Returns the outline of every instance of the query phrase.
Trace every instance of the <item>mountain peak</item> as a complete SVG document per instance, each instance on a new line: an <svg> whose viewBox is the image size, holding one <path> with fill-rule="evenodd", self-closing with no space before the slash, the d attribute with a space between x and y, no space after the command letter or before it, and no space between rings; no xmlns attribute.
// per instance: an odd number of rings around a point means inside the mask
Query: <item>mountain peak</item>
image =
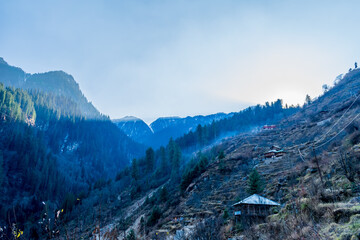
<svg viewBox="0 0 360 240"><path fill-rule="evenodd" d="M116 122L127 122L132 121L130 122L138 121L142 121L141 119L134 116L125 116L125 117L118 119L114 119L111 121Z"/></svg>

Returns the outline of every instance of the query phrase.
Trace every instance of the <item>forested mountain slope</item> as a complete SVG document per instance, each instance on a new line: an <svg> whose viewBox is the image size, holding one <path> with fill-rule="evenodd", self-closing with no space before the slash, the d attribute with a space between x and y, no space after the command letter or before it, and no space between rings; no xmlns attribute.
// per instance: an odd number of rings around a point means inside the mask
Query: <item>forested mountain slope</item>
<svg viewBox="0 0 360 240"><path fill-rule="evenodd" d="M78 197L84 195L92 188L106 183L115 177L118 172L129 164L130 160L143 154L144 148L130 139L123 133L109 120L88 120L82 115L78 104L66 96L50 93L46 93L36 90L27 91L22 89L6 88L0 82L0 180L1 184L0 193L0 226L7 226L9 222L16 224L16 228L25 230L26 239L41 235L41 227L37 224L42 218L41 214L44 209L42 202L46 203L47 211L51 212L61 207L67 211L65 206ZM5 233L10 237L11 233L10 228Z"/></svg>
<svg viewBox="0 0 360 240"><path fill-rule="evenodd" d="M89 119L100 119L105 118L100 113L86 98L81 91L78 84L72 76L62 71L54 71L43 73L32 74L26 73L20 68L11 66L7 64L3 58L0 58L0 81L6 86L11 86L17 88L36 90L47 93L49 93L69 98L77 104L82 115Z"/></svg>

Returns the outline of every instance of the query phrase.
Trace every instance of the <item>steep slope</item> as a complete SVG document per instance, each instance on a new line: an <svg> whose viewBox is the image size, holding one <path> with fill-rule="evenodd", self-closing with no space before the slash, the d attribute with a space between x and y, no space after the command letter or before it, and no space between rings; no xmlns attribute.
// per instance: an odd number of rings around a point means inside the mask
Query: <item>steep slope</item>
<svg viewBox="0 0 360 240"><path fill-rule="evenodd" d="M266 187L263 195L281 203L285 206L280 213L273 215L264 225L256 225L248 231L242 232L240 227L236 226L234 217L224 223L224 227L220 230L223 238L237 235L241 239L312 239L348 239L359 234L359 212L355 209L359 204L358 200L350 198L359 196L359 190L355 186L359 186L360 180L360 167L354 164L356 180L354 185L350 188L352 183L345 177L344 167L339 160L341 154L349 151L349 160L353 153L355 162L359 162L359 156L352 152L360 141L359 137L360 117L360 70L354 70L346 75L341 82L295 115L282 121L278 130L261 132L256 134L243 134L230 139L220 144L215 148L226 152L223 160L218 158L210 164L206 171L193 181L186 190L185 196L174 211L173 216L184 218L185 226L179 226L176 221L162 222L162 232L171 232L175 228L186 231L190 228L195 229L200 219L215 217L222 217L225 211L234 212L233 203L248 196L246 192L248 172L255 167L266 180ZM286 153L285 157L269 159L264 158L264 153L270 150L271 145L277 145L283 147ZM317 168L316 158L320 162ZM230 227L234 230L229 231Z"/></svg>
<svg viewBox="0 0 360 240"><path fill-rule="evenodd" d="M0 60L0 81L6 86L11 86L16 88L29 89L36 90L67 97L74 101L78 105L81 112L83 116L89 119L102 119L104 118L94 106L86 98L81 91L78 84L72 76L62 71L53 71L45 73L31 74L25 73L22 69L8 65L2 57Z"/></svg>
<svg viewBox="0 0 360 240"><path fill-rule="evenodd" d="M124 236L116 229L133 229L137 237L143 239L200 239L210 235L215 239L227 239L231 237L239 239L358 239L360 232L360 214L358 197L360 192L360 91L360 70L354 70L349 73L333 88L293 115L282 119L275 130L262 130L258 132L245 132L237 136L225 139L215 146L203 148L201 153L194 153L191 159L181 159L186 162L182 170L182 179L180 184L172 179L167 182L162 182L143 192L141 184L136 187L136 179L132 178L132 174L122 174L116 184L121 185L126 178L129 183L133 181L130 187L109 203L108 208L96 206L104 212L98 216L102 220L113 208L118 213L111 220L100 222L101 231L97 232L105 239L109 236ZM251 226L241 225L235 220L233 203L247 197L248 173L254 169L258 170L266 182L265 189L261 195L281 203L282 207L279 212L273 212L264 223ZM265 154L274 144L283 148L285 155L277 158L265 158ZM135 192L142 195L131 198L127 197ZM132 215L126 216L123 211L127 212L131 208ZM88 222L90 229L95 229L95 224ZM161 176L157 171L153 174L160 180Z"/></svg>

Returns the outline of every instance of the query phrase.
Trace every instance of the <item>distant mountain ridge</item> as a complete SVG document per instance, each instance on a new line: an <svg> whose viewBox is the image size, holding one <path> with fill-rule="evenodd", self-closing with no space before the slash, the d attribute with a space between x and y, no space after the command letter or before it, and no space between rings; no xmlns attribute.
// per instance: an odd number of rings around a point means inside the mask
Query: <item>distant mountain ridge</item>
<svg viewBox="0 0 360 240"><path fill-rule="evenodd" d="M198 125L204 125L209 124L213 121L217 121L225 118L232 117L234 113L215 113L217 114L205 115L207 116L199 115L191 117L190 116L183 118L175 116L173 117L161 117L157 119L149 125L148 125L142 120L138 118L128 116L120 119L116 119L112 120L124 133L135 141L136 141L155 148L166 145L170 138L177 138L193 130L195 130Z"/></svg>
<svg viewBox="0 0 360 240"><path fill-rule="evenodd" d="M126 116L126 117L120 119L112 120L115 125L121 130L129 137L133 139L134 141L138 142L143 143L144 140L150 138L153 134L153 132L149 126L142 120L138 118L130 116Z"/></svg>
<svg viewBox="0 0 360 240"><path fill-rule="evenodd" d="M76 103L79 107L81 114L88 119L99 119L104 118L96 108L89 102L80 89L78 84L71 75L66 73L62 71L53 71L42 73L30 74L25 72L20 68L11 66L2 58L0 58L0 80L6 87L9 86L16 88L29 89L33 90L37 90L52 94L64 96L70 99Z"/></svg>

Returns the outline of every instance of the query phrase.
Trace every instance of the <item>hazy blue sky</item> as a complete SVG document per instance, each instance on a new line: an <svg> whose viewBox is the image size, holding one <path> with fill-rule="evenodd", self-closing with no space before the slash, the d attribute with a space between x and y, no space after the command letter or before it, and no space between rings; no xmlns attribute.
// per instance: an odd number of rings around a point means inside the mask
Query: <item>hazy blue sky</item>
<svg viewBox="0 0 360 240"><path fill-rule="evenodd" d="M323 83L332 83L336 76L352 67L355 61L360 62L360 1L226 1L193 1L134 1L56 1L0 0L0 54L9 64L18 66L31 73L53 70L63 70L73 75L87 97L102 112L115 119L128 115L138 116L148 121L156 117L176 115L181 116L236 111L246 106L280 98L289 104L303 103L307 93L313 96L320 95Z"/></svg>

